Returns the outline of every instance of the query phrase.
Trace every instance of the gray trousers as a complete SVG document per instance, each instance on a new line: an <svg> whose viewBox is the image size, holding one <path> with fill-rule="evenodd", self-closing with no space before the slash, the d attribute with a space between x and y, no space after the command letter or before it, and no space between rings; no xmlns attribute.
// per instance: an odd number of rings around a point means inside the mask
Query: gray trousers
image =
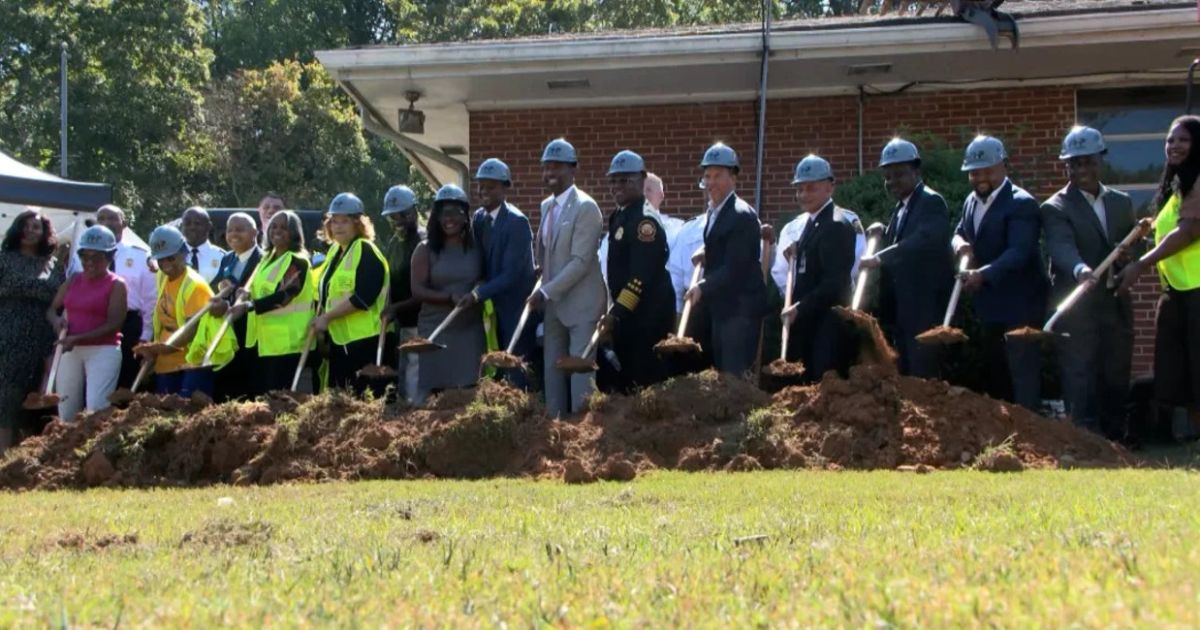
<svg viewBox="0 0 1200 630"><path fill-rule="evenodd" d="M1107 295L1089 295L1088 298L1099 298L1078 305L1077 310L1064 316L1058 331L1068 335L1057 337L1058 357L1062 372L1064 400L1067 412L1076 424L1112 438L1122 438L1126 429L1125 408L1130 384L1133 343L1132 321L1129 313L1123 313L1118 301Z"/></svg>
<svg viewBox="0 0 1200 630"><path fill-rule="evenodd" d="M761 318L753 318L738 315L722 319L713 318L711 326L711 344L714 366L718 371L749 379L757 361L758 345L761 328Z"/></svg>
<svg viewBox="0 0 1200 630"><path fill-rule="evenodd" d="M559 358L567 356L581 356L595 330L597 321L592 321L569 327L564 324L555 316L551 305L547 310L544 322L544 364L546 409L549 416L564 416L583 410L589 397L595 389L594 373L568 374L557 369L554 365Z"/></svg>

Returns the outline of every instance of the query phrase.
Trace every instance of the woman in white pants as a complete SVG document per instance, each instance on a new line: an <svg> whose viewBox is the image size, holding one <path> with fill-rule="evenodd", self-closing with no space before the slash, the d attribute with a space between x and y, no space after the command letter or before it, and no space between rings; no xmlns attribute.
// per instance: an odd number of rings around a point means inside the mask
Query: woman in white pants
<svg viewBox="0 0 1200 630"><path fill-rule="evenodd" d="M59 333L65 325L67 333L60 342L64 350L57 374L55 390L60 397L59 416L63 421L72 421L81 410L99 411L109 406L108 396L116 387L121 365L120 333L127 311L125 282L110 269L117 248L114 233L102 226L93 226L83 232L78 249L82 270L61 286L46 315L51 324Z"/></svg>

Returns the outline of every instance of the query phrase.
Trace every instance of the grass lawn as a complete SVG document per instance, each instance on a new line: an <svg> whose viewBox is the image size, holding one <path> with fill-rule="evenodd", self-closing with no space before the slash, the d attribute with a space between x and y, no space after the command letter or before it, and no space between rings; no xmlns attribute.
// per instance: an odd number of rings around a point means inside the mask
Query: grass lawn
<svg viewBox="0 0 1200 630"><path fill-rule="evenodd" d="M964 471L929 474L790 472L739 474L658 473L629 484L569 485L512 480L397 482L147 491L100 491L0 495L0 625L130 626L297 625L613 626L743 626L747 625L961 627L983 626L1194 627L1200 624L1200 475L1182 470L1040 471L1005 476Z"/></svg>

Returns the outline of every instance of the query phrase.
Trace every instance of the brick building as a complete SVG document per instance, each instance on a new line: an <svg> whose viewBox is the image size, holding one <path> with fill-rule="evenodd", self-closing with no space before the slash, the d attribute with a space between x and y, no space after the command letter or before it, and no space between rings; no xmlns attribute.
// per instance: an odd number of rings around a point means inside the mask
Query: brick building
<svg viewBox="0 0 1200 630"><path fill-rule="evenodd" d="M572 140L580 154L579 185L601 200L606 199L604 173L611 155L623 148L637 149L666 183L665 212L687 217L701 210L697 162L707 144L719 139L738 149L744 166L739 188L744 198L757 201L764 221L778 223L795 214L790 178L795 161L812 151L830 159L840 180L876 167L879 148L896 133L929 132L958 147L978 131L1005 139L1021 186L1044 198L1063 185L1062 169L1056 158L1062 135L1077 121L1101 128L1110 144L1106 182L1147 204L1162 166L1162 140L1171 118L1183 112L1187 65L1200 51L1196 3L1135 0L1014 0L1005 4L1020 28L1019 50L1002 38L994 50L981 29L952 16L847 17L777 22L770 27L760 195L756 195L760 95L764 35L760 24L691 29L552 36L528 39L322 51L318 57L362 109L364 128L397 142L429 181L462 181L483 158L500 157L512 167L515 181L511 200L536 218L538 203L544 197L538 160L543 143L560 135ZM1136 295L1137 340L1134 361L1135 375L1151 371L1155 279L1147 276ZM420 95L413 107L425 114L421 132L403 122L413 92Z"/></svg>

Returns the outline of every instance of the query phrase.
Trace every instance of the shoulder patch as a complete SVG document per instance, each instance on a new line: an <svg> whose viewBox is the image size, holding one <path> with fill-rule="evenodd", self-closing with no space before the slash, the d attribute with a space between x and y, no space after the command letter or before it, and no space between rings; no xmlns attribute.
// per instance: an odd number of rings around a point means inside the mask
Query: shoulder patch
<svg viewBox="0 0 1200 630"><path fill-rule="evenodd" d="M653 242L657 234L658 226L657 222L651 219L643 219L638 225L637 232L639 240L643 242Z"/></svg>

